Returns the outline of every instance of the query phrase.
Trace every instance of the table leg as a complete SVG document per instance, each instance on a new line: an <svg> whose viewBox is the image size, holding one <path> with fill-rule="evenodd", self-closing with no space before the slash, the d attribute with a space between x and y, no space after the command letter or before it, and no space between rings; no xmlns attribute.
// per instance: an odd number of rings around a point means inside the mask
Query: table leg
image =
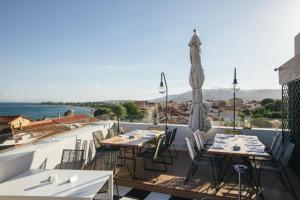
<svg viewBox="0 0 300 200"><path fill-rule="evenodd" d="M132 148L133 162L133 179L137 178L136 177L135 175L136 171L136 148L134 147Z"/></svg>

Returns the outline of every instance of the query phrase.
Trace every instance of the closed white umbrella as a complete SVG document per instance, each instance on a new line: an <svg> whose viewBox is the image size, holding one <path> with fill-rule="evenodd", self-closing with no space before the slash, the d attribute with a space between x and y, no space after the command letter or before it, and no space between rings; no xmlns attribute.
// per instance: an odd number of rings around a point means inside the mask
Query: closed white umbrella
<svg viewBox="0 0 300 200"><path fill-rule="evenodd" d="M207 105L203 103L202 87L205 78L203 70L201 63L201 59L200 54L201 50L200 48L201 42L198 34L196 30L194 30L194 34L189 43L190 51L190 57L191 65L189 81L192 88L192 103L190 111L189 124L188 126L194 131L198 130L198 129L203 131L206 132L212 127L208 118L209 110Z"/></svg>

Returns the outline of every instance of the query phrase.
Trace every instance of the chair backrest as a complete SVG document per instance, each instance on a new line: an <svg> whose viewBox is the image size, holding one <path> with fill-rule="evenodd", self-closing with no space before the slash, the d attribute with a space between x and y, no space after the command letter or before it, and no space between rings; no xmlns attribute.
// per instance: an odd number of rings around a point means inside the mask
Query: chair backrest
<svg viewBox="0 0 300 200"><path fill-rule="evenodd" d="M198 151L200 152L202 150L199 137L198 135L199 131L198 129L197 131L193 133L193 135L196 145Z"/></svg>
<svg viewBox="0 0 300 200"><path fill-rule="evenodd" d="M238 130L227 129L226 131L225 129L225 134L231 134L238 135L242 133L240 132L242 131Z"/></svg>
<svg viewBox="0 0 300 200"><path fill-rule="evenodd" d="M117 156L118 152L116 151L110 151L106 152L105 151L101 152L98 152L97 155L96 160L96 164L94 169L99 170L107 170L114 171L116 168L117 160Z"/></svg>
<svg viewBox="0 0 300 200"><path fill-rule="evenodd" d="M84 163L83 156L83 150L79 150L63 149L63 151L60 165L60 169L82 169Z"/></svg>
<svg viewBox="0 0 300 200"><path fill-rule="evenodd" d="M172 134L170 144L173 144L176 137L177 129L178 128L175 128L172 130Z"/></svg>
<svg viewBox="0 0 300 200"><path fill-rule="evenodd" d="M162 153L165 142L166 136L162 136L164 137L159 138L156 148L153 158L154 160L158 158L161 154Z"/></svg>
<svg viewBox="0 0 300 200"><path fill-rule="evenodd" d="M283 150L280 156L280 162L281 162L283 166L287 166L289 162L291 156L294 149L294 144L290 142L286 141L285 141L283 146Z"/></svg>
<svg viewBox="0 0 300 200"><path fill-rule="evenodd" d="M122 126L119 127L119 131L118 136L120 134L124 134L126 131L124 127Z"/></svg>
<svg viewBox="0 0 300 200"><path fill-rule="evenodd" d="M271 151L272 156L277 160L277 158L278 160L281 154L283 149L282 142L282 135L280 132L277 136L276 141L274 141L274 144L272 149L270 149Z"/></svg>
<svg viewBox="0 0 300 200"><path fill-rule="evenodd" d="M167 134L165 136L165 142L164 143L166 147L169 147L171 144L172 131L171 131L167 132Z"/></svg>
<svg viewBox="0 0 300 200"><path fill-rule="evenodd" d="M47 157L41 164L38 168L39 169L46 169L47 159Z"/></svg>
<svg viewBox="0 0 300 200"><path fill-rule="evenodd" d="M108 129L107 137L105 138L111 138L117 135L117 131L115 129L111 128Z"/></svg>
<svg viewBox="0 0 300 200"><path fill-rule="evenodd" d="M75 150L80 150L81 146L81 139L76 139L75 148Z"/></svg>
<svg viewBox="0 0 300 200"><path fill-rule="evenodd" d="M206 144L205 140L204 136L203 138L204 132L203 131L197 130L197 134L200 144L201 149L205 149L205 144Z"/></svg>
<svg viewBox="0 0 300 200"><path fill-rule="evenodd" d="M195 153L192 142L191 141L188 137L185 137L185 140L188 148L189 154L191 159L194 160L196 154Z"/></svg>
<svg viewBox="0 0 300 200"><path fill-rule="evenodd" d="M101 147L101 141L104 140L103 134L101 130L97 131L96 131L92 133L93 137L94 144L95 148Z"/></svg>
<svg viewBox="0 0 300 200"><path fill-rule="evenodd" d="M84 152L83 158L85 159L86 157L87 148L88 142L87 140L84 140L82 144L82 148L81 148Z"/></svg>
<svg viewBox="0 0 300 200"><path fill-rule="evenodd" d="M90 140L89 145L87 159L87 163L90 163L92 161L93 157L93 151L94 147L93 144L94 146L94 141L92 140Z"/></svg>
<svg viewBox="0 0 300 200"><path fill-rule="evenodd" d="M280 133L276 133L272 140L270 147L270 149L271 153L275 145L276 141L279 136Z"/></svg>

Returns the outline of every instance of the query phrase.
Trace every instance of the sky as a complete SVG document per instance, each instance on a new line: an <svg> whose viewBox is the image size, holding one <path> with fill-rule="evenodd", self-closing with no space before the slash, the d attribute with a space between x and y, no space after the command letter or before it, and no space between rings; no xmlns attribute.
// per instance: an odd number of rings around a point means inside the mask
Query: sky
<svg viewBox="0 0 300 200"><path fill-rule="evenodd" d="M203 88L229 88L233 80L233 71L236 66L239 85L240 89L279 89L278 75L273 69L283 64L294 56L294 36L300 32L300 0L294 0L176 0L153 0L149 1L133 0L92 0L88 1L70 0L0 0L0 101L23 101L27 102L50 101L95 101L123 99L139 100L150 99L162 96L158 92L161 71L165 73L167 80L170 94L178 94L190 90L189 79L190 64L188 43L193 34L193 28L198 30L202 44L201 49L202 63L206 77Z"/></svg>

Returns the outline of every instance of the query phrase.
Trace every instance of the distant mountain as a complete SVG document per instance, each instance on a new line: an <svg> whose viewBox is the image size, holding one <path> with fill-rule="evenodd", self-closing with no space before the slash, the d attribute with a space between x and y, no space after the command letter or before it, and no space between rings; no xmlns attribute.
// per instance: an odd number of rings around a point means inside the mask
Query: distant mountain
<svg viewBox="0 0 300 200"><path fill-rule="evenodd" d="M280 99L281 99L281 90L279 89L257 89L253 90L241 90L236 93L236 97L239 98L250 101L251 100L255 100L259 101L265 98ZM231 89L204 89L203 92L204 100L227 100L232 98L233 96ZM181 94L169 95L169 100L174 100L172 101L179 102L188 101L192 99L192 92L191 90ZM156 98L151 101L164 101L164 97L160 98Z"/></svg>

